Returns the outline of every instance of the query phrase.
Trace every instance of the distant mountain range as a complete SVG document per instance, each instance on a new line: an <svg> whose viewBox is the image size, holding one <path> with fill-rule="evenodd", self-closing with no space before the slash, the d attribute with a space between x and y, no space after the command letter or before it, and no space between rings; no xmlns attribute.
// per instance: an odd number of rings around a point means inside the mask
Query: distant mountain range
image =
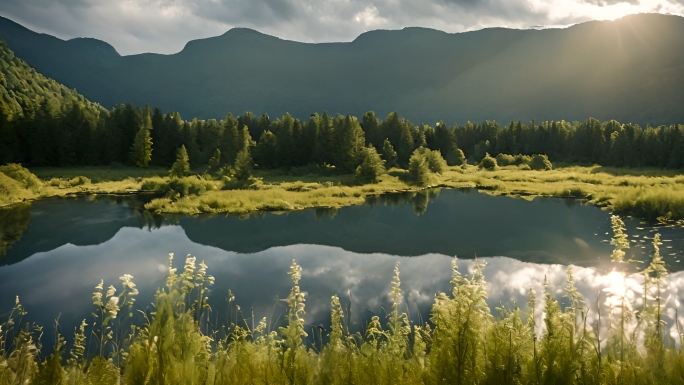
<svg viewBox="0 0 684 385"><path fill-rule="evenodd" d="M393 31L378 30L365 33L349 43L310 44L284 40L248 29L234 28L220 36L189 42L181 52L172 55L148 54L121 56L111 45L95 39L81 38L65 41L49 35L36 33L0 16L0 36L14 52L41 73L77 90L86 97L109 108L119 103L150 104L166 111L179 111L186 118L222 118L228 112L238 114L249 111L279 116L286 112L303 119L316 111L350 113L359 116L370 109L382 116L393 110L416 123L481 121L488 119L506 123L510 120L584 120L590 116L603 120L616 119L622 122L665 124L684 121L684 17L643 13L613 21L593 21L563 29L519 30L498 28L451 34L424 28L409 28Z"/></svg>

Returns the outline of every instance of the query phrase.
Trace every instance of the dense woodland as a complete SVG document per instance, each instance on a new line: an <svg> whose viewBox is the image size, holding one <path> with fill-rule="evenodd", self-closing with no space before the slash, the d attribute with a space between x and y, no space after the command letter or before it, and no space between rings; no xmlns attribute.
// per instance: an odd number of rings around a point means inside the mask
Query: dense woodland
<svg viewBox="0 0 684 385"><path fill-rule="evenodd" d="M546 154L553 161L593 163L623 167L661 167L678 169L684 167L684 125L646 127L614 121L602 122L592 118L584 122L551 121L539 123L532 121L527 124L517 121L503 127L495 121L449 126L439 122L435 126L414 124L392 112L382 121L371 111L359 119L349 115L312 114L306 121L288 115L273 119L265 114L257 117L250 113L235 117L229 114L221 120L185 120L176 112L164 113L156 108L119 105L109 110L87 100L77 93L38 73L17 57L4 45L0 45L0 94L0 163L22 163L29 166L71 166L123 164L148 166L134 156L145 144L151 153L149 164L168 168L173 162L178 148L185 145L192 168L206 165L219 149L221 164L233 164L240 149L249 148L257 165L262 168L288 168L315 165L332 165L342 172L353 172L361 162L360 155L366 145L373 145L383 157L387 166L407 167L412 152L422 146L439 151L450 165L462 162L459 148L471 162L478 162L487 154Z"/></svg>

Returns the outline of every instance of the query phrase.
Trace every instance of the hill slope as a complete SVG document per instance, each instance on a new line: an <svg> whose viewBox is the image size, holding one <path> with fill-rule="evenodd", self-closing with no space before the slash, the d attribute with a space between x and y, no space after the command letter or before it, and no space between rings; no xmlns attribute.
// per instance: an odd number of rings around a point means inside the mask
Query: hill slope
<svg viewBox="0 0 684 385"><path fill-rule="evenodd" d="M35 33L6 19L0 19L0 36L17 54L42 73L78 90L90 99L109 107L122 102L149 103L165 110L177 110L187 117L223 117L226 112L241 113L247 110L279 116L287 111L300 118L322 110L360 115L367 110L374 110L381 116L393 110L415 122L433 123L439 119L459 122L495 119L505 122L512 119L585 119L589 116L628 122L657 124L684 121L684 49L684 17L643 13L614 21L589 22L564 29L528 30L493 29L453 34L422 28L408 28L397 31L371 31L348 43L307 44L284 40L247 29L235 28L218 37L191 41L181 52L171 55L147 54L121 56L109 44L93 39L61 40L51 36Z"/></svg>

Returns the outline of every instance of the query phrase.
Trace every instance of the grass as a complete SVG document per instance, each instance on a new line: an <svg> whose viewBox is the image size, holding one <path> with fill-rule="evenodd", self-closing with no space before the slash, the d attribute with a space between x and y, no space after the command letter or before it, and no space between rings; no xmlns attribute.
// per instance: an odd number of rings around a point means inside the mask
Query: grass
<svg viewBox="0 0 684 385"><path fill-rule="evenodd" d="M572 267L568 267L567 284L561 301L547 283L539 301L531 288L526 309L498 307L493 315L487 303L487 284L482 273L486 265L476 260L469 275L461 275L455 259L452 264L451 292L435 294L430 320L416 325L402 310L405 306L397 262L389 294L393 304L384 317L373 316L363 332L351 333L345 320L352 315L341 306L338 296L331 296L331 326L325 329L304 324L306 296L300 289L301 269L293 259L289 273L294 284L286 301L288 312L280 327L274 329L265 317L259 322L243 316L229 291L229 321L218 321L207 301L214 280L204 263L189 255L182 269L174 268L171 254L165 286L156 291L154 309L135 319L137 290L130 275L121 276L121 290L101 282L92 294L93 314L74 330L72 350L65 352L65 338L58 333L51 356L39 357L42 329L21 324L26 312L19 300L0 330L0 385L29 384L166 384L331 384L664 384L683 384L684 352L675 346L661 318L675 308L662 297L667 284L662 278L666 275L658 249L660 237L655 235L653 260L645 271L630 278L643 281L643 299L612 291L605 293L609 314L589 324L587 314L600 306L586 303L575 287ZM615 240L620 238L614 223Z"/></svg>
<svg viewBox="0 0 684 385"><path fill-rule="evenodd" d="M200 214L205 213L244 214L257 211L282 211L324 207L334 208L363 203L368 196L397 191L416 191L426 187L475 188L492 195L517 195L529 197L546 196L583 198L588 202L608 209L652 219L684 219L684 176L670 170L646 169L619 169L596 166L565 166L546 171L533 171L512 165L486 170L473 166L450 167L441 174L432 174L428 186L417 185L409 181L408 171L393 168L372 184L358 184L352 175L292 175L279 171L256 171L254 177L246 183L228 178L216 179L199 176L188 177L176 182L169 180L164 169L115 168L97 167L31 170L44 182L38 187L24 188L22 184L0 174L5 182L0 184L0 205L45 197L95 193L134 193L141 190L155 191L164 195L145 206L154 213Z"/></svg>

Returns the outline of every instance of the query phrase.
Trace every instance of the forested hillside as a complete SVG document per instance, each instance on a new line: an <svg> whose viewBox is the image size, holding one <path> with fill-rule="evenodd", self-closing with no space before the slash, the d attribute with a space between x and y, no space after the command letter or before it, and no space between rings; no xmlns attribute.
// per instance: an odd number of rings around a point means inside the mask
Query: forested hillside
<svg viewBox="0 0 684 385"><path fill-rule="evenodd" d="M176 151L182 146L186 147L191 167L205 167L216 154L214 167L233 164L239 152L247 147L260 168L280 168L307 167L310 173L325 165L333 165L339 171L352 173L363 160L362 155L367 144L375 147L388 166L408 167L410 155L421 146L438 151L451 165L463 162L461 150L471 162L478 163L488 154L547 154L552 161L587 162L629 167L652 166L678 169L684 167L684 125L644 127L612 120L602 123L592 117L584 122L550 121L524 123L518 120L502 126L495 121L449 125L442 122L433 125L416 125L391 111L383 122L371 111L359 118L349 115L312 114L306 121L287 114L273 120L266 114L257 116L249 112L236 117L229 113L221 120L184 120L178 112L163 113L160 109L121 104L110 110L90 102L79 94L38 73L17 57L5 45L0 44L2 109L0 115L0 162L12 162L35 166L106 165L117 164L170 166L176 158ZM148 162L139 164L136 156L147 142Z"/></svg>
<svg viewBox="0 0 684 385"><path fill-rule="evenodd" d="M643 14L630 16L614 21L593 21L564 29L520 30L497 28L453 34L422 28L408 28L397 31L370 31L347 43L307 44L284 40L248 29L234 28L221 36L189 42L181 52L171 55L147 54L121 56L107 43L92 39L63 40L31 31L7 19L0 19L0 36L17 54L42 73L78 90L90 99L110 108L121 103L150 104L166 111L178 111L185 116L206 119L253 111L257 116L266 113L279 117L287 112L303 120L316 111L342 112L360 116L370 109L385 117L392 110L416 123L433 124L441 118L449 124L492 119L506 123L512 120L583 120L590 116L641 124L670 124L684 121L684 49L684 18L670 15Z"/></svg>

